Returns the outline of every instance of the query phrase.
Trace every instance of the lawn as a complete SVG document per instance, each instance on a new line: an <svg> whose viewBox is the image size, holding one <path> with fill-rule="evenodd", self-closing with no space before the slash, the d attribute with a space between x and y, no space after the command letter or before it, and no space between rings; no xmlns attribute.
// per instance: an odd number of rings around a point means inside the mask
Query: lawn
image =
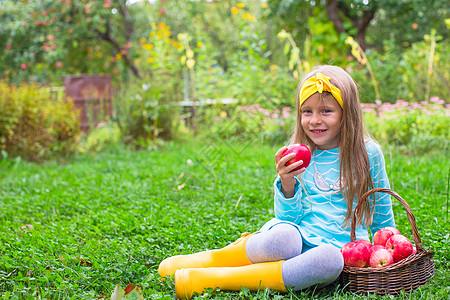
<svg viewBox="0 0 450 300"><path fill-rule="evenodd" d="M115 286L136 283L142 287L146 299L171 299L175 298L173 280L160 281L157 272L158 263L165 257L221 247L233 241L246 231L253 232L273 216L272 183L276 175L273 154L277 148L257 143L227 143L218 141L211 144L197 141L188 143L169 143L157 151L142 151L116 150L94 156L78 156L65 163L51 162L41 165L12 160L0 161L0 287L0 299L94 299L101 296L109 298ZM392 187L411 205L424 246L435 250L436 275L432 281L410 294L401 295L398 299L448 299L450 270L448 203L448 153L437 152L421 157L406 156L385 149L388 173ZM355 295L341 291L338 285L321 291L305 291L283 295L273 292L230 292L207 293L204 298L219 299L311 299L358 299L367 297ZM412 239L405 210L395 201L394 212L398 228ZM369 299L391 299L391 296L381 297L372 294Z"/></svg>

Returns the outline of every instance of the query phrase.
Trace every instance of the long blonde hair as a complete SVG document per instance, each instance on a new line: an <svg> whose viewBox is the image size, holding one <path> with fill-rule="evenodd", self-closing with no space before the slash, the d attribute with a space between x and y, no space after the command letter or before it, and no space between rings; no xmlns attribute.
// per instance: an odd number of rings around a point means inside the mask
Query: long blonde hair
<svg viewBox="0 0 450 300"><path fill-rule="evenodd" d="M312 77L317 73L321 73L329 77L332 85L340 89L343 102L343 111L339 144L340 149L339 153L340 175L342 183L341 190L346 201L347 205L347 210L343 224L348 226L351 220L353 204L355 196L360 199L363 194L374 187L372 178L370 172L369 160L365 145L365 138L370 138L364 124L357 85L348 73L340 67L327 65L317 67L304 77L298 88L297 99L297 123L293 135L291 139L291 143L299 143L308 145L313 153L317 146L308 138L301 125L301 113L299 105L299 92L304 81ZM357 217L357 226L363 224L367 226L371 224L372 218L368 201L366 201L358 212ZM330 93L324 92L320 97L332 97Z"/></svg>

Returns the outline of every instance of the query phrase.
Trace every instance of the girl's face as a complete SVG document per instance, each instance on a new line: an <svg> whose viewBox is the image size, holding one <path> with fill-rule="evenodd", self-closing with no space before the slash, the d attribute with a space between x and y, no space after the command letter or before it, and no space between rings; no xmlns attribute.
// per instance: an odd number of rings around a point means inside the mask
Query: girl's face
<svg viewBox="0 0 450 300"><path fill-rule="evenodd" d="M301 126L308 137L316 144L318 149L324 150L339 147L340 134L341 130L341 124L343 112L337 101L331 97L320 97L319 93L315 93L306 100L301 107Z"/></svg>

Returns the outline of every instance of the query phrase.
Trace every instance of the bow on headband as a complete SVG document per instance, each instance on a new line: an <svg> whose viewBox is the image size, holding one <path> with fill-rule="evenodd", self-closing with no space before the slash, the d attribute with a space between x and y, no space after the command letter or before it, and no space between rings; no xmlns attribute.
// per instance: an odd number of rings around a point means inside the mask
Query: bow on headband
<svg viewBox="0 0 450 300"><path fill-rule="evenodd" d="M341 95L341 91L336 87L331 84L329 80L330 78L321 73L317 73L316 75L308 79L304 82L302 86L299 94L300 98L300 108L304 102L312 95L317 92L321 93L324 91L329 91L343 109L343 103Z"/></svg>

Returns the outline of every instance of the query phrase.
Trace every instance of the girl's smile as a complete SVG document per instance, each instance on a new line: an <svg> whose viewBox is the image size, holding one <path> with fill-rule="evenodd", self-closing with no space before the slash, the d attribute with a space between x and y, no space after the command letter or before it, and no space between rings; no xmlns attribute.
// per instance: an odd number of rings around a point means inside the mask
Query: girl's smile
<svg viewBox="0 0 450 300"><path fill-rule="evenodd" d="M342 115L342 109L334 98L325 96L321 97L318 93L315 93L304 102L301 108L301 125L307 136L316 144L318 149L324 150L339 147Z"/></svg>
<svg viewBox="0 0 450 300"><path fill-rule="evenodd" d="M316 129L314 130L310 130L313 135L315 135L319 136L325 133L326 133L327 130L325 129L321 130L323 129Z"/></svg>

